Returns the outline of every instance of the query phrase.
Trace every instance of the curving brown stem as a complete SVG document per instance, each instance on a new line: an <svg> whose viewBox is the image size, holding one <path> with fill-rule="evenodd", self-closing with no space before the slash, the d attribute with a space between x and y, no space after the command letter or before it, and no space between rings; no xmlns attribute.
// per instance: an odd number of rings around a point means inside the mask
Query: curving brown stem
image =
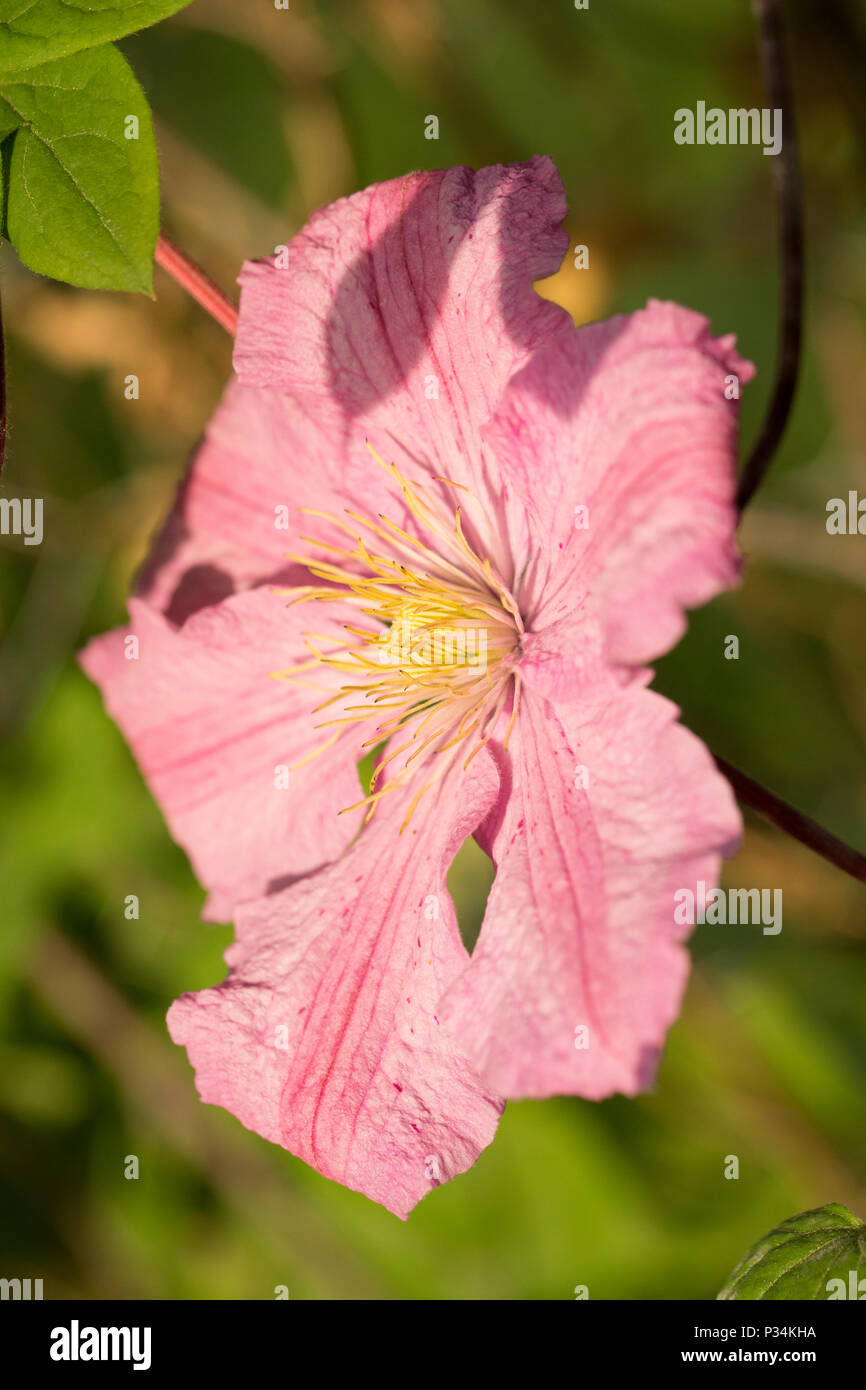
<svg viewBox="0 0 866 1390"><path fill-rule="evenodd" d="M780 274L780 341L774 390L760 432L739 479L737 502L741 512L749 502L765 476L788 423L796 390L801 355L804 272L804 223L802 191L792 85L786 52L780 0L752 0L759 27L759 40L767 94L772 108L782 111L782 143L780 152L772 158L779 222Z"/></svg>
<svg viewBox="0 0 866 1390"><path fill-rule="evenodd" d="M866 856L826 830L814 820L795 809L746 774L714 754L716 765L730 783L738 799L776 826L811 849L829 862L862 882L866 883Z"/></svg>
<svg viewBox="0 0 866 1390"><path fill-rule="evenodd" d="M239 312L232 302L200 268L161 233L158 238L155 253L156 263L169 273L215 320L231 334L235 334Z"/></svg>

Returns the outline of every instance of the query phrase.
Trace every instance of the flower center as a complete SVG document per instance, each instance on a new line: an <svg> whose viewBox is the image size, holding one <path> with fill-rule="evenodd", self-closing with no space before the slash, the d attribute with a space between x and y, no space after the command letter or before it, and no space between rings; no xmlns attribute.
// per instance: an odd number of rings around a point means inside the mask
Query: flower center
<svg viewBox="0 0 866 1390"><path fill-rule="evenodd" d="M459 505L452 515L424 489L410 483L393 465L387 464L367 445L377 462L396 482L420 534L411 534L381 513L375 521L348 509L353 525L325 513L303 509L339 527L355 541L349 549L310 537L302 538L328 558L292 555L324 583L293 590L294 602L337 602L357 609L358 622L345 624L346 642L312 633L305 638L315 660L276 676L290 677L321 665L349 678L316 711L337 707L336 715L317 727L336 726L334 734L312 757L334 742L348 725L373 725L373 732L361 743L365 753L390 740L387 754L376 762L368 795L356 805L369 805L368 819L382 797L404 783L419 765L429 774L412 801L403 824L404 829L421 797L465 751L464 768L489 739L501 715L512 705L506 740L515 716L519 690L516 669L523 623L511 592L466 538ZM407 755L381 786L386 767L403 754ZM460 485L439 478L435 480L457 489Z"/></svg>

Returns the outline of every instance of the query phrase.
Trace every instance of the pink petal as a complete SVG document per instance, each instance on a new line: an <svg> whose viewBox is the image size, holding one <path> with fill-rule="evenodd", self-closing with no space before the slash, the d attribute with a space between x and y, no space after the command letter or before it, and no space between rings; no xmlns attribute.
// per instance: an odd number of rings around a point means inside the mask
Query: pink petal
<svg viewBox="0 0 866 1390"><path fill-rule="evenodd" d="M297 548L299 531L304 529L298 506L319 489L325 445L310 449L311 440L286 397L244 386L232 380L196 454L169 516L136 583L139 595L179 625L201 607L213 605L237 590L264 582L308 582L309 576L287 558L287 553Z"/></svg>
<svg viewBox="0 0 866 1390"><path fill-rule="evenodd" d="M403 1218L428 1190L469 1167L493 1137L502 1103L479 1082L459 1044L441 1027L436 1003L467 962L446 884L446 872L457 847L492 804L497 782L491 765L478 758L473 780L463 779L458 807L453 786L444 801L421 802L405 834L398 834L408 799L401 790L386 798L358 841L338 863L278 894L244 907L237 916L238 940L226 955L232 973L222 985L180 998L168 1013L171 1036L188 1049L202 1100L228 1108L248 1128L280 1144L325 1175L363 1193Z"/></svg>
<svg viewBox="0 0 866 1390"><path fill-rule="evenodd" d="M80 658L86 673L101 687L109 712L122 729L177 841L187 850L197 875L210 892L204 915L224 921L237 902L260 895L276 884L326 864L341 852L358 826L358 816L340 816L338 811L360 800L356 750L343 739L306 765L289 772L287 787L277 769L290 767L323 743L332 730L316 731L313 710L328 694L293 681L276 681L271 675L310 657L300 638L314 620L318 632L341 631L333 614L323 622L319 605L313 621L308 605L288 606L286 597L262 588L235 596L219 606L202 610L179 630L137 599L130 602L131 627L92 640ZM125 637L138 639L138 659L125 657ZM306 679L322 682L321 673L312 672Z"/></svg>
<svg viewBox="0 0 866 1390"><path fill-rule="evenodd" d="M677 1014L687 975L688 957L680 942L689 929L674 924L675 889L716 882L721 854L732 852L740 822L730 790L703 745L675 721L676 709L637 680L623 687L599 677L594 691L585 683L579 701L556 710L528 685L503 765L503 797L480 836L498 866L479 940L469 967L442 1002L442 1014L490 1085L510 1098L572 1093L595 1099L616 1091L632 1094L650 1082L666 1031ZM588 789L574 783L580 765L588 770ZM533 661L520 670L532 681Z"/></svg>
<svg viewBox="0 0 866 1390"><path fill-rule="evenodd" d="M470 456L478 462L480 427L493 411L511 375L544 339L566 328L568 316L532 291L532 281L557 270L567 245L567 234L559 227L566 210L560 177L550 159L538 158L521 165L417 173L370 187L317 213L291 244L285 269L270 259L246 264L242 277L242 307L234 360L241 381L287 392L311 413L324 409L344 425L359 418L395 436L410 451L451 472ZM430 373L438 379L439 397L432 399L427 390Z"/></svg>
<svg viewBox="0 0 866 1390"><path fill-rule="evenodd" d="M737 401L725 399L725 385L735 375L742 386L754 372L734 351L732 338L712 339L705 318L679 306L651 301L646 310L585 327L546 343L512 385L487 436L498 465L528 509L533 540L521 599L531 629L538 631L570 614L598 613L604 625L607 656L614 661L637 665L668 650L685 630L684 608L700 604L736 581L739 564L734 544Z"/></svg>
<svg viewBox="0 0 866 1390"><path fill-rule="evenodd" d="M384 510L400 525L406 521L401 497L370 456L365 440L410 476L441 474L472 487L488 512L500 506L500 489L482 456L481 432L511 376L545 337L566 330L569 317L533 292L531 282L556 271L566 246L564 197L558 173L548 158L525 164L421 173L374 186L317 213L290 244L286 269L274 258L245 265L234 361L239 380L230 385L145 575L141 591L150 602L184 617L194 607L205 581L220 586L217 595L282 573L285 551L294 551L310 525L298 509L308 507L340 515L347 506L373 515ZM288 503L292 515L288 532L274 529L275 508Z"/></svg>

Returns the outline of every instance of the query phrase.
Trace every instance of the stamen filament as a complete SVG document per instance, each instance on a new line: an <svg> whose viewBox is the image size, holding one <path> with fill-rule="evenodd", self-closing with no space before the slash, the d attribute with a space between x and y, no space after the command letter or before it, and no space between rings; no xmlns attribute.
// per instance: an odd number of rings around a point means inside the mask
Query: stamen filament
<svg viewBox="0 0 866 1390"><path fill-rule="evenodd" d="M304 508L305 514L322 519L353 539L354 549L311 536L301 537L314 553L286 557L305 566L319 582L291 591L291 602L348 602L372 621L369 627L349 622L344 625L345 642L331 635L307 633L304 640L315 660L274 676L291 679L314 666L357 678L326 690L327 698L315 708L316 715L338 705L337 715L316 725L335 732L305 762L330 746L350 727L375 722L375 733L360 744L363 751L390 740L402 726L410 726L409 735L377 761L366 796L346 811L368 806L367 820L385 795L401 786L422 764L432 771L411 800L401 831L408 825L421 798L454 764L453 749L468 742L473 743L463 763L464 770L490 739L512 694L514 708L508 730L513 726L518 696L513 660L524 626L515 598L494 570L489 556L477 554L465 532L461 504L449 519L441 504L381 459L368 443L372 456L395 483L409 515L419 527L417 536L380 512L375 521L347 508L350 523L321 510ZM382 787L381 779L399 758L403 760ZM440 477L436 481L468 493L464 486ZM371 551L364 534L377 538L377 549Z"/></svg>

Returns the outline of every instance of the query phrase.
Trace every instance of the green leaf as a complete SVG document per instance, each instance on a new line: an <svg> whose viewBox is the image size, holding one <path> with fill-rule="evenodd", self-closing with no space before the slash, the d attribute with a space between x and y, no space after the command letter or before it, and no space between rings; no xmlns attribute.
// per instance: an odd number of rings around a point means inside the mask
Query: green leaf
<svg viewBox="0 0 866 1390"><path fill-rule="evenodd" d="M0 75L17 73L121 37L155 23L185 7L191 0L0 0Z"/></svg>
<svg viewBox="0 0 866 1390"><path fill-rule="evenodd" d="M23 262L37 272L84 287L151 292L153 256L159 221L158 167L150 113L146 99L125 59L112 45L102 47L30 69L14 82L5 81L0 90L0 131L11 123L19 127L12 142L7 211L8 234ZM132 116L137 119L137 138L127 138Z"/></svg>
<svg viewBox="0 0 866 1390"><path fill-rule="evenodd" d="M824 1300L849 1297L858 1297L857 1287L866 1270L866 1225L841 1204L829 1204L790 1218L761 1239L741 1260L718 1296L719 1300ZM841 1280L843 1284L828 1288L829 1280Z"/></svg>

